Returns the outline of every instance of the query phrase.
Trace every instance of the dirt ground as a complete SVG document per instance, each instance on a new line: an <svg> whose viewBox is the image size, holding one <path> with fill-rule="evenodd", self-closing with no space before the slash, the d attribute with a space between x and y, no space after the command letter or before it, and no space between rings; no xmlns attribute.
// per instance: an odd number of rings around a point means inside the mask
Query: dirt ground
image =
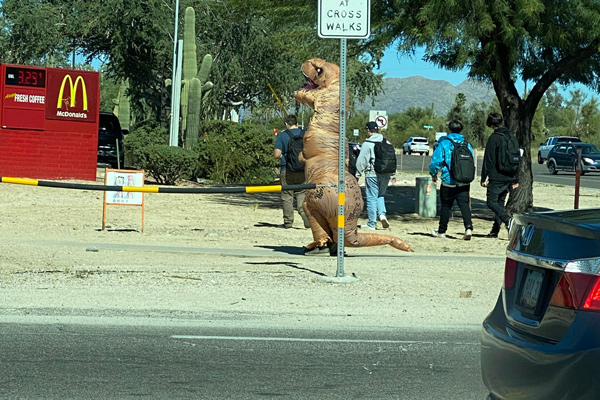
<svg viewBox="0 0 600 400"><path fill-rule="evenodd" d="M422 324L456 326L479 324L492 307L500 290L508 234L503 230L499 239L484 238L492 224L492 215L485 205L485 189L474 183L471 190L475 234L470 242L462 241L463 225L457 208L451 220L447 239L432 238L430 231L437 228L438 219L420 217L415 212L415 178L423 173L399 173L396 185L390 187L386 197L390 230L380 230L404 239L414 247L415 253L401 252L390 247L348 248L342 267L336 257L302 257L302 247L313 239L298 215L292 229L279 229L282 219L279 193L239 194L145 194L143 233L141 229L142 207L107 206L107 229L102 230L103 192L0 183L0 315L17 319L34 314L58 318L73 316L94 318L134 315L160 315L163 323L173 320L200 319L219 324L235 321L258 325L316 325L330 327L390 327ZM534 202L538 208L573 209L574 188L535 183ZM599 203L600 191L582 188L579 207L596 207ZM348 279L341 282L333 278L341 267ZM102 184L104 170L99 168L97 182ZM366 223L365 212L359 223Z"/></svg>

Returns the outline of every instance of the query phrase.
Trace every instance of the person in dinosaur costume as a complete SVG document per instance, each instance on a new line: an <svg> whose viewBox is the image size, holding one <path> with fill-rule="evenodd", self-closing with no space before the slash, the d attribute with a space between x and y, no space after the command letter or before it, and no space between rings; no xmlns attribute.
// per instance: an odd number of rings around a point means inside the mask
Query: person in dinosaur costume
<svg viewBox="0 0 600 400"><path fill-rule="evenodd" d="M338 196L337 192L338 174L340 93L339 68L336 64L330 63L318 58L312 58L302 64L302 71L307 81L303 88L294 93L297 101L312 108L314 113L304 137L303 148L300 159L305 162L306 183L316 183L317 189L307 190L303 207L309 219L314 241L305 246L305 254L310 255L326 251L334 254L338 246L332 238L337 237L338 221ZM399 238L390 235L361 233L357 232L357 222L363 207L361 191L356 178L348 172L346 159L345 184L345 226L344 237L345 247L360 247L384 245L390 245L397 249L405 251L413 251L412 247Z"/></svg>

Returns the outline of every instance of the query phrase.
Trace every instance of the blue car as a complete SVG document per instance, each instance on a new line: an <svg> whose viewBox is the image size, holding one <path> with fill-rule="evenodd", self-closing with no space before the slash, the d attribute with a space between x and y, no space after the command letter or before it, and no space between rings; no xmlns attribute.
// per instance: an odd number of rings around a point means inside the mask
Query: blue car
<svg viewBox="0 0 600 400"><path fill-rule="evenodd" d="M582 147L581 164L581 174L583 175L587 172L597 171L600 172L600 149L593 144L580 142L581 143L564 143L555 145L548 154L547 166L549 173L556 175L559 170L570 171L576 171L577 151L577 147Z"/></svg>
<svg viewBox="0 0 600 400"><path fill-rule="evenodd" d="M523 214L515 216L511 231L505 266L504 283L495 307L483 323L481 343L481 364L483 381L490 393L489 400L600 400L600 380L597 375L600 362L600 208Z"/></svg>

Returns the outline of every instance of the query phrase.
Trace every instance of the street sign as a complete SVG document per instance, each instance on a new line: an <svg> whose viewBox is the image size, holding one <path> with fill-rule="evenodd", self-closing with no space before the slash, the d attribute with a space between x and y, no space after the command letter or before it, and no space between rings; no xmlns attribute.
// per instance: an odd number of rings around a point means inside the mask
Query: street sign
<svg viewBox="0 0 600 400"><path fill-rule="evenodd" d="M370 0L319 0L318 7L318 35L321 38L360 39L367 39L370 35Z"/></svg>
<svg viewBox="0 0 600 400"><path fill-rule="evenodd" d="M388 123L387 112L383 111L371 110L369 114L369 120L372 121L376 122L380 130L384 130L388 128Z"/></svg>

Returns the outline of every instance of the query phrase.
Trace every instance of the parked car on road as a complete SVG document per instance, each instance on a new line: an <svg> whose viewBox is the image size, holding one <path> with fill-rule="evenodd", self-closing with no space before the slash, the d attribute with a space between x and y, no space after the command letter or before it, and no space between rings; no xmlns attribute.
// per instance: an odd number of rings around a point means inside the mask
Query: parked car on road
<svg viewBox="0 0 600 400"><path fill-rule="evenodd" d="M554 175L560 170L571 171L575 171L576 169L577 154L576 147L582 147L581 165L582 169L581 174L592 171L600 171L600 150L594 144L579 142L577 143L573 143L559 144L554 146L548 155L547 167L549 172Z"/></svg>
<svg viewBox="0 0 600 400"><path fill-rule="evenodd" d="M578 137L568 136L554 136L548 138L545 142L541 143L538 152L538 163L543 164L548 158L548 154L550 151L556 144L561 143L579 142L581 141Z"/></svg>
<svg viewBox="0 0 600 400"><path fill-rule="evenodd" d="M99 127L97 163L109 164L113 168L124 168L124 158L123 139L125 134L128 134L128 130L122 130L118 118L112 113L100 112Z"/></svg>
<svg viewBox="0 0 600 400"><path fill-rule="evenodd" d="M403 145L403 154L407 154L418 153L421 155L426 154L424 155L429 155L429 144L428 140L424 137L409 137L407 141Z"/></svg>
<svg viewBox="0 0 600 400"><path fill-rule="evenodd" d="M490 393L488 400L526 399L531 400L594 400L600 398L600 379L596 376L600 357L600 208L520 214L514 217L505 264L503 285L495 307L482 324L481 351L482 380Z"/></svg>

